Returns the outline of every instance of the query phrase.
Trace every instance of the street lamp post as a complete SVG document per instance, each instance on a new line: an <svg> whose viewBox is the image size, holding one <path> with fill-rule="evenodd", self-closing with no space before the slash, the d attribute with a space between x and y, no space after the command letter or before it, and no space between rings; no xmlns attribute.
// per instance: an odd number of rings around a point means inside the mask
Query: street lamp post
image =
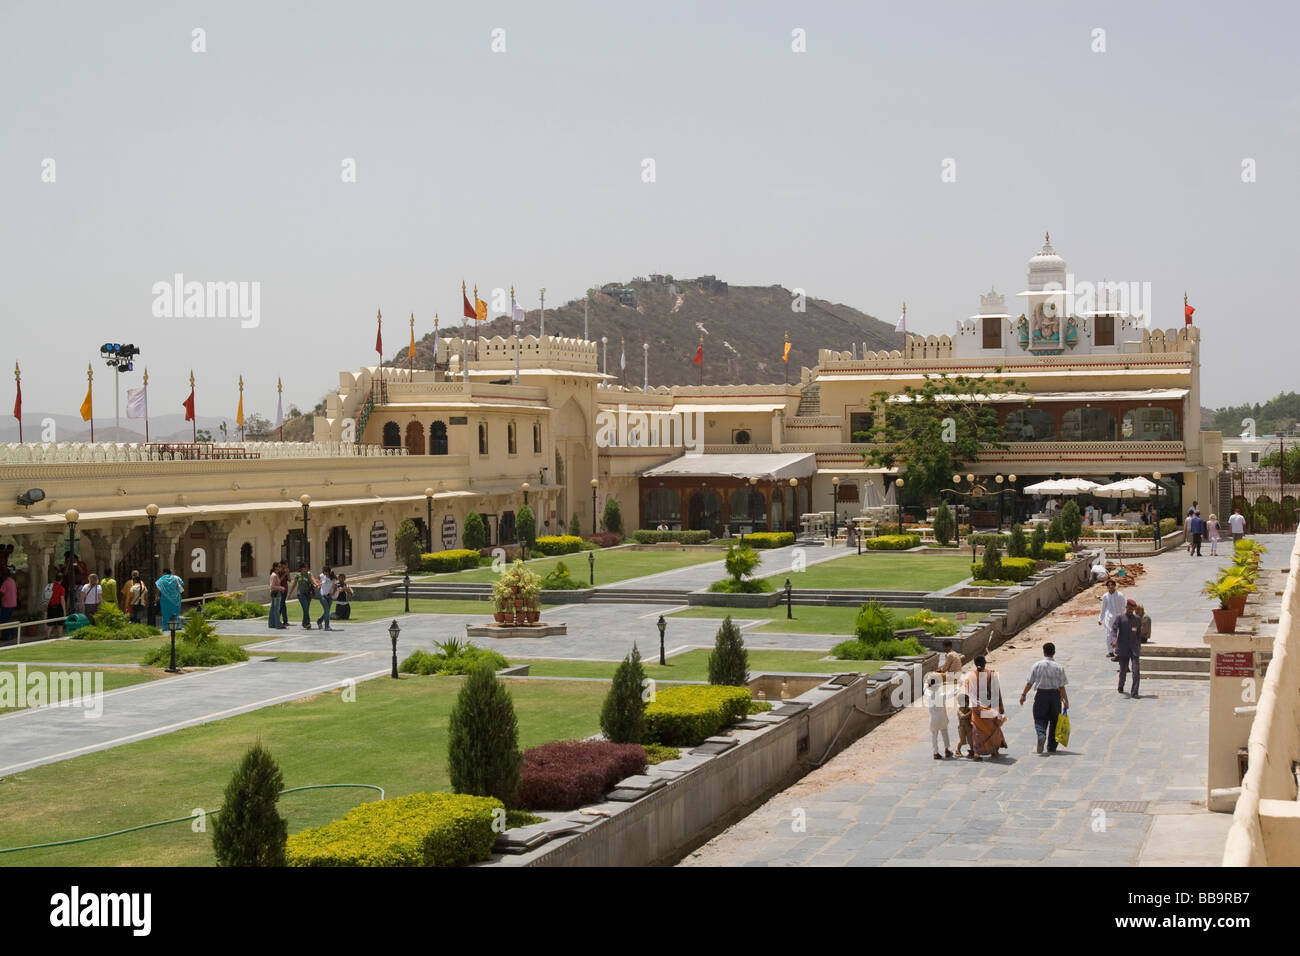
<svg viewBox="0 0 1300 956"><path fill-rule="evenodd" d="M589 582L590 586L594 587L594 566L595 562L594 551L588 551L589 575Z"/></svg>
<svg viewBox="0 0 1300 956"><path fill-rule="evenodd" d="M792 619L792 581L788 578L784 582L784 587L787 606L787 619Z"/></svg>
<svg viewBox="0 0 1300 956"><path fill-rule="evenodd" d="M901 496L904 480L902 477L898 477L895 481L898 516L898 532L901 536L903 532L903 513L901 500Z"/></svg>
<svg viewBox="0 0 1300 956"><path fill-rule="evenodd" d="M388 631L392 644L392 662L391 677L394 679L399 679L397 658L397 642L400 632L400 628L395 618L390 625Z"/></svg>
<svg viewBox="0 0 1300 956"><path fill-rule="evenodd" d="M831 540L832 547L837 536L838 522L838 489L840 482L839 476L832 477L833 519Z"/></svg>
<svg viewBox="0 0 1300 956"><path fill-rule="evenodd" d="M521 488L524 499L524 505L528 506L528 497L531 487L529 482L526 481L522 483Z"/></svg>
<svg viewBox="0 0 1300 956"><path fill-rule="evenodd" d="M403 578L405 605L404 612L410 614L410 596L409 592L410 586L410 574L406 573Z"/></svg>
<svg viewBox="0 0 1300 956"><path fill-rule="evenodd" d="M666 622L665 617L661 614L658 619L656 625L659 633L660 641L660 666L666 666L665 647L665 640Z"/></svg>
<svg viewBox="0 0 1300 956"><path fill-rule="evenodd" d="M73 569L73 563L75 559L75 532L76 524L79 519L79 511L70 508L65 513L65 517L68 527L68 565L65 571L69 581L69 592L66 598L66 607L75 607L75 599L71 591L76 582L76 575Z"/></svg>
<svg viewBox="0 0 1300 956"><path fill-rule="evenodd" d="M426 552L432 552L432 505L434 493L434 488L426 488L425 493L427 506L426 521Z"/></svg>
<svg viewBox="0 0 1300 956"><path fill-rule="evenodd" d="M1000 473L995 475L995 481L998 486L998 500L999 504L998 511L998 520L997 531L1000 535L1002 528L1003 509L1002 486L1005 478Z"/></svg>
<svg viewBox="0 0 1300 956"><path fill-rule="evenodd" d="M311 563L309 544L309 510L311 499L309 494L304 493L299 499L302 505L303 511L303 563L310 569Z"/></svg>
<svg viewBox="0 0 1300 956"><path fill-rule="evenodd" d="M598 529L597 524L597 497L598 479L592 478L590 482L592 493L592 531L593 535L597 533Z"/></svg>
<svg viewBox="0 0 1300 956"><path fill-rule="evenodd" d="M798 527L795 512L797 508L797 491L798 479L793 477L788 480L788 484L791 490L791 500L790 509L788 513L788 518L791 530L797 533Z"/></svg>
<svg viewBox="0 0 1300 956"><path fill-rule="evenodd" d="M155 626L156 622L157 607L155 597L155 583L157 579L155 533L155 526L159 508L156 504L151 503L145 508L149 523L149 580L147 584L147 592L149 596L147 618L149 626Z"/></svg>

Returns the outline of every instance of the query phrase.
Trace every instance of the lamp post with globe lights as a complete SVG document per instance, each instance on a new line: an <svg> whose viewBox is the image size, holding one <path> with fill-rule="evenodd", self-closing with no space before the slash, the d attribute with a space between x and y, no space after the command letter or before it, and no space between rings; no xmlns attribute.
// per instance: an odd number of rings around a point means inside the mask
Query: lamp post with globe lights
<svg viewBox="0 0 1300 956"><path fill-rule="evenodd" d="M147 592L149 596L147 617L148 625L156 626L157 607L155 589L155 583L157 579L155 529L159 508L156 504L151 503L145 508L149 523L149 580L147 584Z"/></svg>

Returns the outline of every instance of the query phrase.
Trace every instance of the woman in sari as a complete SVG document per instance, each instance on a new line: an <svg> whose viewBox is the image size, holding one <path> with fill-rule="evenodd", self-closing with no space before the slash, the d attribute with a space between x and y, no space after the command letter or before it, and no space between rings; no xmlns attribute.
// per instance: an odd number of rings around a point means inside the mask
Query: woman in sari
<svg viewBox="0 0 1300 956"><path fill-rule="evenodd" d="M972 741L971 758L979 761L985 756L997 756L999 749L1007 747L1000 727L1006 721L999 679L996 671L986 669L986 659L981 655L974 659L975 669L967 674L965 690L971 702Z"/></svg>
<svg viewBox="0 0 1300 956"><path fill-rule="evenodd" d="M182 579L172 573L170 568L165 568L162 575L155 583L158 593L161 613L162 617L161 624L164 628L168 627L173 617L177 618L177 626L181 627L181 605L184 583Z"/></svg>

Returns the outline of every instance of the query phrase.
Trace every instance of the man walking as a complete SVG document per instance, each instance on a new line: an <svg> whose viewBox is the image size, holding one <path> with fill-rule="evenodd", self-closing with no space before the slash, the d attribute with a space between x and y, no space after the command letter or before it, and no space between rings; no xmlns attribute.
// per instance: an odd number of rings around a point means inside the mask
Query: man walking
<svg viewBox="0 0 1300 956"><path fill-rule="evenodd" d="M1118 620L1116 654L1119 664L1118 693L1134 699L1139 697L1141 638L1142 619L1136 601L1129 600L1126 607L1127 613ZM1130 694L1125 694L1125 680L1131 669L1133 679Z"/></svg>
<svg viewBox="0 0 1300 956"><path fill-rule="evenodd" d="M281 581L279 564L274 564L269 579L270 597L270 609L267 626L271 629L283 629L282 616L284 597L284 586Z"/></svg>
<svg viewBox="0 0 1300 956"><path fill-rule="evenodd" d="M1189 553L1198 556L1202 556L1201 551L1202 542L1206 529L1206 522L1201 517L1198 512L1194 510L1191 515L1189 521L1189 525L1191 533L1191 545Z"/></svg>
<svg viewBox="0 0 1300 956"><path fill-rule="evenodd" d="M1229 526L1231 535L1234 543L1244 537L1246 520L1240 511L1240 507L1234 507L1232 513L1229 518Z"/></svg>
<svg viewBox="0 0 1300 956"><path fill-rule="evenodd" d="M1023 707L1031 687L1036 688L1032 710L1037 739L1037 753L1043 754L1046 743L1046 754L1057 752L1056 728L1058 719L1063 711L1068 711L1067 678L1063 667L1054 661L1055 645L1049 642L1043 646L1044 657L1033 666L1019 700Z"/></svg>
<svg viewBox="0 0 1300 956"><path fill-rule="evenodd" d="M1118 588L1114 578L1108 578L1105 583L1106 593L1101 600L1101 609L1098 622L1104 629L1106 639L1108 659L1115 660L1115 641L1116 623L1119 618L1123 616L1125 608L1125 598Z"/></svg>

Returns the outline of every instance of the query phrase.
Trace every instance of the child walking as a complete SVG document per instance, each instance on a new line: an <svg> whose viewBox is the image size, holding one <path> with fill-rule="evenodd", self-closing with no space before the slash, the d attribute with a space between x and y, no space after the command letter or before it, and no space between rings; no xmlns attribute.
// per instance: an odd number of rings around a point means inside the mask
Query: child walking
<svg viewBox="0 0 1300 956"><path fill-rule="evenodd" d="M947 708L947 687L942 677L935 672L927 676L924 698L928 712L934 759L950 758L953 756L949 735L949 720ZM940 755L938 744L940 734L943 738L944 750Z"/></svg>

